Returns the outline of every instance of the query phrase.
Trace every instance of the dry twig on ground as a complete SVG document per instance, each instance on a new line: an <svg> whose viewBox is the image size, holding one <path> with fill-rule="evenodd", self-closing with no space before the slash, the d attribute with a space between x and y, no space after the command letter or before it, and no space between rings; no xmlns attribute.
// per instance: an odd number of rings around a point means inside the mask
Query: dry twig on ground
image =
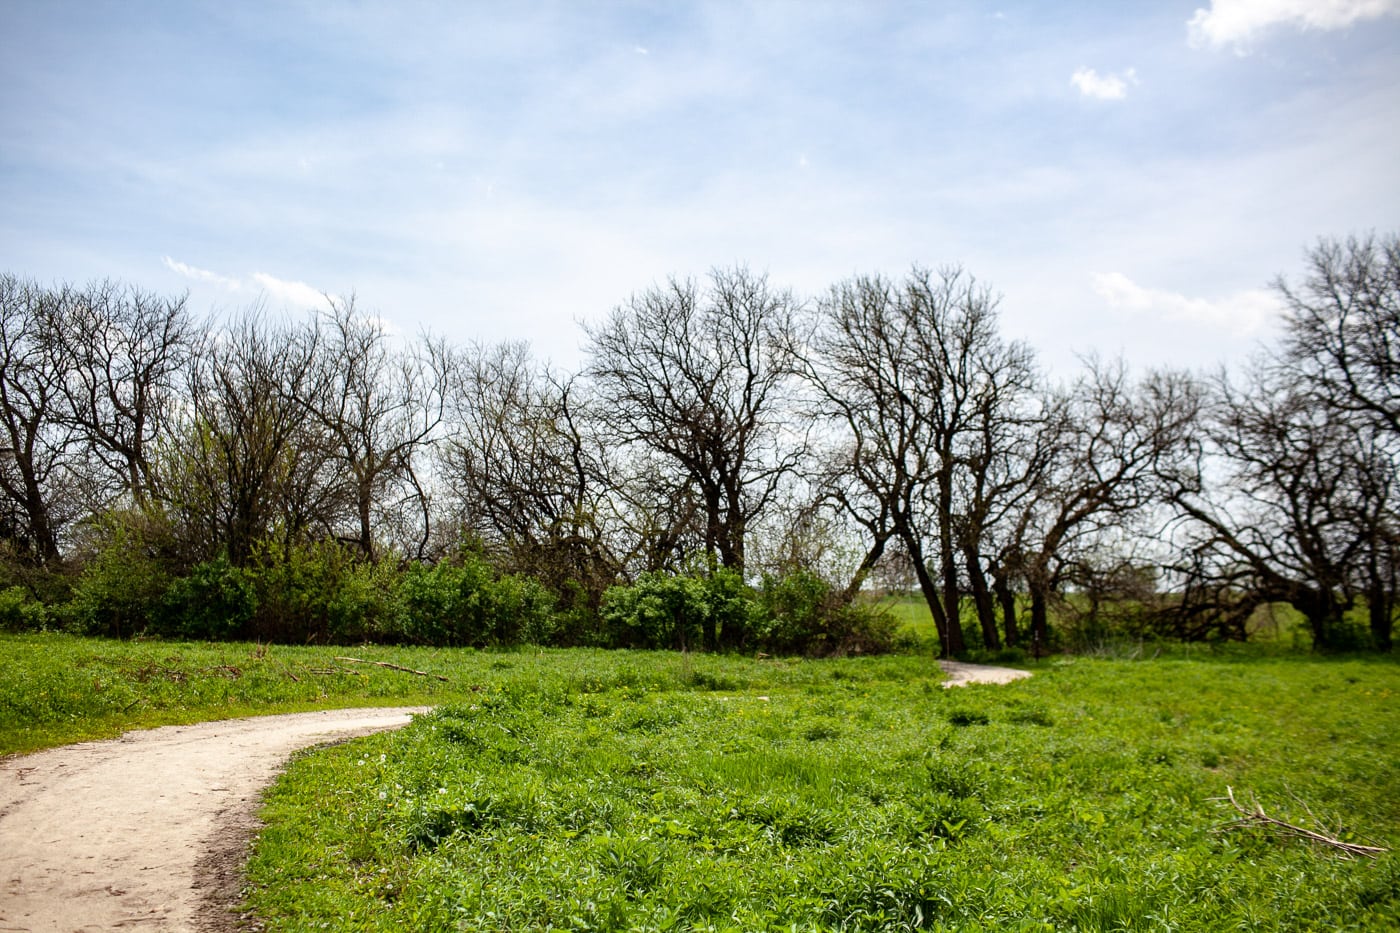
<svg viewBox="0 0 1400 933"><path fill-rule="evenodd" d="M1307 829L1267 815L1256 798L1251 808L1247 808L1238 802L1231 787L1227 787L1227 794L1226 799L1241 816L1222 828L1229 829L1252 827L1262 827L1281 836L1300 838L1338 851L1348 859L1358 855L1373 858L1388 850L1383 847L1366 845L1344 841L1333 836Z"/></svg>
<svg viewBox="0 0 1400 933"><path fill-rule="evenodd" d="M449 681L448 677L441 675L409 668L387 662L368 660L342 656L336 656L334 660L350 663L369 664L420 676L432 677L444 682Z"/></svg>

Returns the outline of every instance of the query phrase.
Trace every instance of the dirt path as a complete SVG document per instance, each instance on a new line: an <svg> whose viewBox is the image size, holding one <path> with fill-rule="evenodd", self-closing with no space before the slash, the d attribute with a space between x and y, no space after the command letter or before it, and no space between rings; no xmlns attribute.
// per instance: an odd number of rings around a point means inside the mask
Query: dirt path
<svg viewBox="0 0 1400 933"><path fill-rule="evenodd" d="M948 688L984 683L1003 684L1031 676L1031 672L1022 670L947 660L940 660L939 665L948 676L948 680L944 682L943 687Z"/></svg>
<svg viewBox="0 0 1400 933"><path fill-rule="evenodd" d="M134 732L113 740L86 743L0 760L0 931L92 931L125 928L178 931L232 929L231 907L240 901L241 871L261 794L295 750L401 726L424 708L338 710L215 722Z"/></svg>

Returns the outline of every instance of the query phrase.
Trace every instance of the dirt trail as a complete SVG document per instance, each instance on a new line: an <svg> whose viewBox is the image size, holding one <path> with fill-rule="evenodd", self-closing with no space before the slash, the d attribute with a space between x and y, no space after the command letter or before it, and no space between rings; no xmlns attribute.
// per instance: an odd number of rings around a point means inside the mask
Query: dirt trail
<svg viewBox="0 0 1400 933"><path fill-rule="evenodd" d="M949 679L942 686L948 688L982 683L1003 684L1031 676L1031 672L1022 670L940 659L939 664Z"/></svg>
<svg viewBox="0 0 1400 933"><path fill-rule="evenodd" d="M231 907L240 900L241 871L261 794L296 749L403 726L425 707L337 710L206 723L133 732L113 740L84 743L0 760L0 931L93 931L126 928L178 931L232 929Z"/></svg>

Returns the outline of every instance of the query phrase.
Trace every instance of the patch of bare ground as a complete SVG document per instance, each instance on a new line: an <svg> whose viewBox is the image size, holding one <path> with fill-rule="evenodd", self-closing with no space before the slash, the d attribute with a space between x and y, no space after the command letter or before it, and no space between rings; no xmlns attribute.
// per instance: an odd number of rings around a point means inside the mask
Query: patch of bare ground
<svg viewBox="0 0 1400 933"><path fill-rule="evenodd" d="M52 931L68 933L126 928L219 931L236 929L248 842L256 831L260 795L295 751L404 725L425 707L336 710L222 721L133 732L112 740L83 743L0 760L0 931Z"/></svg>
<svg viewBox="0 0 1400 933"><path fill-rule="evenodd" d="M940 659L939 664L948 678L943 684L944 688L958 687L973 684L1003 684L1031 676L1031 672L1016 669Z"/></svg>

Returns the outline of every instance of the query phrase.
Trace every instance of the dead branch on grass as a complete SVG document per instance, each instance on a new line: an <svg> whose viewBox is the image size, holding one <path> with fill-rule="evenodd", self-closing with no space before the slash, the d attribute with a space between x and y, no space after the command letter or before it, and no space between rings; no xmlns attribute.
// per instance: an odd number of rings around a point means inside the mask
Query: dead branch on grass
<svg viewBox="0 0 1400 933"><path fill-rule="evenodd" d="M1227 798L1212 798L1216 800L1226 799L1241 816L1227 825L1222 829L1232 829L1252 827L1261 827L1281 836L1299 838L1336 850L1346 858L1361 856L1373 858L1388 850L1383 847L1366 845L1344 841L1333 836L1307 829L1270 816L1266 813L1256 798L1249 809L1238 802L1231 787L1227 786Z"/></svg>
<svg viewBox="0 0 1400 933"><path fill-rule="evenodd" d="M369 664L420 676L432 677L444 682L448 682L449 678L445 676L428 672L416 670L386 662L360 659L351 657L337 656L333 660L350 663Z"/></svg>

